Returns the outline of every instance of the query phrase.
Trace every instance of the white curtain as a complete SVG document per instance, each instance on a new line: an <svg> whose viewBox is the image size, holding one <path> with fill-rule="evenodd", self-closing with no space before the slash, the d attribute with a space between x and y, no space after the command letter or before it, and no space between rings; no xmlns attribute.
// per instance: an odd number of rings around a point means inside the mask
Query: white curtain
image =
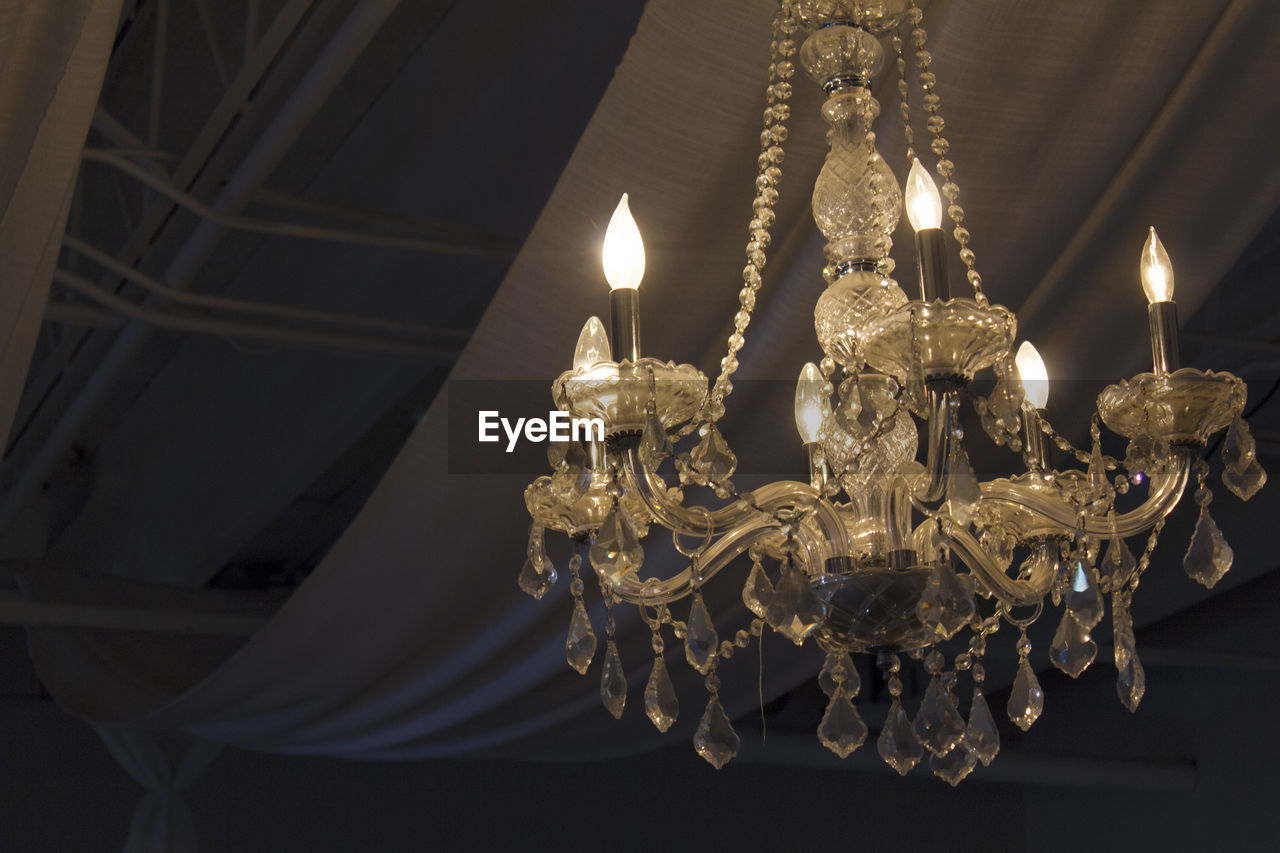
<svg viewBox="0 0 1280 853"><path fill-rule="evenodd" d="M1148 224L1155 224L1176 257L1182 315L1189 316L1280 203L1280 170L1270 144L1280 130L1280 104L1261 84L1280 78L1280 5L1268 0L1125 4L1096 0L1050 5L998 0L930 4L926 19L959 186L988 296L1020 312L1020 336L1033 337L1050 365L1072 365L1078 378L1115 377L1139 370L1146 341L1135 263ZM389 759L473 753L556 759L608 755L662 744L637 707L651 657L645 627L626 614L619 617L619 644L633 689L621 724L602 712L594 681L569 672L562 655L569 610L565 580L541 602L530 602L515 587L528 523L520 495L530 476L450 474L446 390L431 408L352 527L278 615L230 659L190 689L164 679L162 641L94 633L32 635L42 677L65 707L95 719L129 719L259 750ZM596 253L605 220L625 190L645 236L649 263L642 297L647 351L716 371L737 301L764 91L771 0L652 0L623 62L529 239L455 369L455 379L551 379L567 366L579 325L607 304ZM810 311L821 288L821 243L807 211L808 195L825 151L817 89L798 76L770 267L737 378L794 380L797 364L816 355ZM761 392L742 383L723 426L745 464L771 451ZM774 695L815 674L819 662L771 638L764 646L764 696ZM731 715L756 705L755 649L725 664L723 690ZM677 655L671 656L682 708L676 735L692 733L706 696ZM902 175L902 131L888 108L880 123L880 148ZM708 590L714 612L745 619L735 589ZM676 555L659 544L645 566L658 575L675 568ZM604 614L597 602L591 612L599 632ZM1061 316L1085 318L1066 329ZM887 102L895 82L878 90Z"/></svg>
<svg viewBox="0 0 1280 853"><path fill-rule="evenodd" d="M121 8L121 0L0 0L0 442L8 437L39 329L78 171L80 155L102 83Z"/></svg>

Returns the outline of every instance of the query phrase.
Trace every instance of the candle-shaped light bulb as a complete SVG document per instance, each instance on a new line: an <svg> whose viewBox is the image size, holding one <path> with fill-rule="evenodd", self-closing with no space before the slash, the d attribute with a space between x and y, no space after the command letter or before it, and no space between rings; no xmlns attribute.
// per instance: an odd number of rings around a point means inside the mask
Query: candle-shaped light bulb
<svg viewBox="0 0 1280 853"><path fill-rule="evenodd" d="M1045 365L1039 353L1030 342L1024 341L1019 348L1015 357L1015 363L1021 379L1027 402L1037 409L1046 407L1049 388L1049 379Z"/></svg>
<svg viewBox="0 0 1280 853"><path fill-rule="evenodd" d="M624 193L612 216L606 231L602 253L604 272L611 289L637 289L643 276L645 264L644 250L640 232L629 209L628 195Z"/></svg>
<svg viewBox="0 0 1280 853"><path fill-rule="evenodd" d="M1143 247L1140 263L1140 272L1142 287L1150 304L1172 301L1174 286L1174 276L1170 259L1154 228L1150 227L1148 237Z"/></svg>
<svg viewBox="0 0 1280 853"><path fill-rule="evenodd" d="M908 218L915 231L940 228L942 219L942 207L940 195L934 182L918 158L914 158L906 183L905 204Z"/></svg>
<svg viewBox="0 0 1280 853"><path fill-rule="evenodd" d="M824 381L816 365L811 362L804 365L797 384L794 404L796 425L803 442L807 445L817 442L824 415L824 401L822 392Z"/></svg>
<svg viewBox="0 0 1280 853"><path fill-rule="evenodd" d="M576 370L588 368L602 362L610 361L610 347L608 338L601 320L595 316L591 316L585 323L578 338L573 358L573 368Z"/></svg>

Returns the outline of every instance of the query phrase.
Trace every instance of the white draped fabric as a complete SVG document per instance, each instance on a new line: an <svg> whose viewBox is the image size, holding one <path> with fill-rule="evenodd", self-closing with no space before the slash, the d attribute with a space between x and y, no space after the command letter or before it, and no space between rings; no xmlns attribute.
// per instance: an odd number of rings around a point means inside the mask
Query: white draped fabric
<svg viewBox="0 0 1280 853"><path fill-rule="evenodd" d="M0 438L6 438L19 400L40 325L78 171L80 155L104 75L120 9L120 0L61 0L56 4L33 0L0 0L0 333Z"/></svg>
<svg viewBox="0 0 1280 853"><path fill-rule="evenodd" d="M1136 372L1148 343L1135 262L1148 224L1155 224L1176 259L1181 313L1189 317L1280 203L1280 169L1270 145L1280 127L1280 101L1258 88L1279 78L1280 8L1269 0L1121 3L1099 0L1052 4L969 0L928 4L926 22L961 196L987 294L1014 310L1056 374L1092 380ZM520 496L531 475L450 475L449 455L469 452L447 442L447 391L437 399L354 524L274 619L213 672L174 677L172 649L149 638L45 633L33 646L42 676L64 706L93 719L126 719L260 750L388 759L477 753L555 759L616 754L662 743L637 708L650 658L646 628L628 615L619 618L619 646L633 689L621 724L600 709L597 665L585 679L567 669L562 650L570 610L565 580L541 602L529 601L516 587L528 521ZM551 379L567 366L579 325L607 305L597 252L604 222L625 190L645 238L649 264L642 295L646 352L716 371L736 306L763 99L772 0L652 0L618 71L531 235L455 369L458 379ZM772 256L738 377L793 380L800 362L818 357L810 313L821 288L821 241L807 212L808 195L825 150L817 89L798 76ZM766 391L743 384L730 400L723 431L748 466L770 458L769 430L791 428L762 411ZM813 675L818 661L770 637L764 647L762 694L768 698ZM758 702L754 648L725 665L725 698L732 716ZM672 654L685 737L695 727L706 693ZM888 108L880 121L879 146L899 175L905 174L901 128ZM746 615L730 583L709 590L713 611L741 628ZM677 568L673 552L657 544L645 569L660 575ZM914 290L912 264L902 264L903 288ZM601 635L604 612L597 602L591 613ZM878 90L887 103L897 83L891 79ZM898 232L899 258L910 234ZM554 553L564 576L565 549Z"/></svg>

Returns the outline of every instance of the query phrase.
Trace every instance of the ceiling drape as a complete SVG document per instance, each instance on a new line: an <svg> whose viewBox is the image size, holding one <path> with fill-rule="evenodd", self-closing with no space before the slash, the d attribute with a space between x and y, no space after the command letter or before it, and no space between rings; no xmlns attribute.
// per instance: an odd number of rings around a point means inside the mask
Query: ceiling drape
<svg viewBox="0 0 1280 853"><path fill-rule="evenodd" d="M1259 94L1258 82L1277 79L1280 9L1264 0L1118 4L1101 0L1051 5L973 0L929 4L926 19L966 220L989 298L1020 312L1020 337L1033 337L1055 375L1091 380L1137 372L1147 343L1135 262L1148 224L1156 224L1178 267L1178 300L1187 318L1234 262L1280 202L1280 170L1266 145L1280 127L1280 100ZM205 678L173 678L163 640L89 632L31 632L40 674L61 703L83 716L180 729L210 740L270 751L391 759L475 753L549 759L605 756L662 744L638 707L651 658L646 628L629 614L619 616L619 644L632 688L620 725L599 706L599 660L585 679L567 669L562 651L570 603L565 579L541 602L529 601L516 587L528 522L520 494L532 474L451 474L469 447L448 431L448 387L427 413L363 511L319 567L265 627ZM621 65L535 227L453 373L454 380L491 380L498 410L509 379L550 381L568 365L578 327L607 301L597 254L604 223L624 190L645 238L649 265L642 291L646 352L695 364L714 376L737 303L768 59L770 0L651 0ZM810 312L821 289L822 243L806 207L825 149L817 89L798 77L771 260L737 379L793 379L801 362L819 357ZM725 665L723 696L734 715L815 675L819 658L769 637L759 660L754 647ZM742 381L730 401L723 431L749 470L792 465L773 448L770 386ZM668 654L682 705L677 732L692 733L706 695L674 649ZM887 108L878 127L879 147L900 177L905 173L901 127ZM737 629L748 618L731 583L707 589L712 610ZM674 552L659 542L650 549L645 570L660 575L677 567ZM1082 381L1061 390L1059 400L1088 402L1101 386ZM588 581L592 618L602 636L603 608ZM913 264L903 263L899 277L910 293ZM910 246L909 232L898 231L898 257ZM563 579L567 549L552 550ZM887 102L897 81L876 87Z"/></svg>

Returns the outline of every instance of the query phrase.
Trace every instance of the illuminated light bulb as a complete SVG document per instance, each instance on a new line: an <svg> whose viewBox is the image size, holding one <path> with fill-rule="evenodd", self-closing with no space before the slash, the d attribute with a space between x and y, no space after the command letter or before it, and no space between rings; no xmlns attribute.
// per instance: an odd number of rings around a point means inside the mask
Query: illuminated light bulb
<svg viewBox="0 0 1280 853"><path fill-rule="evenodd" d="M804 365L797 384L795 398L795 419L800 436L805 444L811 444L817 441L823 420L824 401L822 392L824 381L815 363L809 362Z"/></svg>
<svg viewBox="0 0 1280 853"><path fill-rule="evenodd" d="M940 195L934 182L918 158L914 158L906 184L905 205L908 218L915 231L940 228L942 219L942 207Z"/></svg>
<svg viewBox="0 0 1280 853"><path fill-rule="evenodd" d="M1019 348L1015 357L1015 363L1021 379L1027 401L1036 409L1043 409L1047 403L1049 387L1049 379L1046 367L1039 353L1030 342L1024 341Z"/></svg>
<svg viewBox="0 0 1280 853"><path fill-rule="evenodd" d="M602 362L610 361L610 344L604 326L598 317L592 316L585 323L578 338L573 357L573 369L578 370L588 368Z"/></svg>
<svg viewBox="0 0 1280 853"><path fill-rule="evenodd" d="M1142 287L1150 304L1172 301L1174 286L1174 274L1169 256L1153 227L1150 227L1148 237L1143 247L1140 262L1140 272Z"/></svg>
<svg viewBox="0 0 1280 853"><path fill-rule="evenodd" d="M643 276L645 264L643 244L639 230L629 209L628 195L624 193L609 222L604 240L602 257L605 275L611 289L637 289Z"/></svg>

